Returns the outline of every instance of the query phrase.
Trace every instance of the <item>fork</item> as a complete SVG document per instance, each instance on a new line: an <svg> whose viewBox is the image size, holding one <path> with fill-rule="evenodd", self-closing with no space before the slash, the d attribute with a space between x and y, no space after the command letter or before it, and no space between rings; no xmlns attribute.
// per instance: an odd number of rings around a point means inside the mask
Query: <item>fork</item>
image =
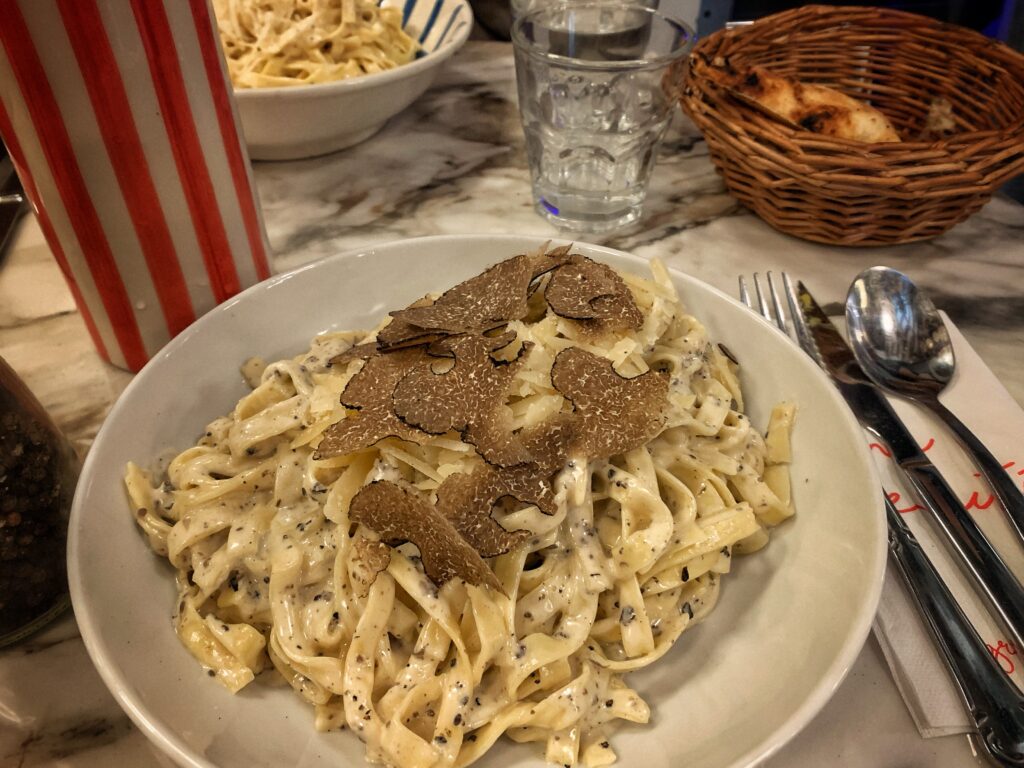
<svg viewBox="0 0 1024 768"><path fill-rule="evenodd" d="M888 543L891 554L944 659L976 728L984 752L995 765L1024 767L1024 699L996 662L923 551L919 543L890 500L883 492L888 526ZM739 277L739 299L751 310L759 313L817 362L817 352L788 273L782 272L783 291L788 305L791 329L771 271L766 273L767 297L757 273L752 276L758 306L755 310L744 276Z"/></svg>

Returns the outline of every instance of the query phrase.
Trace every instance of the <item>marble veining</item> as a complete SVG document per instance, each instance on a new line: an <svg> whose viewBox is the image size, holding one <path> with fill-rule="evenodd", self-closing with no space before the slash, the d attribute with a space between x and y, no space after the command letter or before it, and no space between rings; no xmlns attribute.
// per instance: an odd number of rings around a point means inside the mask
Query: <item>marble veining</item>
<svg viewBox="0 0 1024 768"><path fill-rule="evenodd" d="M255 175L277 272L350 249L410 236L480 232L558 234L533 211L517 107L511 51L507 44L473 42L448 65L434 87L371 140L341 153L299 162L257 164ZM829 248L776 233L726 194L695 129L680 116L671 128L652 181L645 217L632 229L597 239L605 244L664 261L734 296L737 274L774 269L800 276L834 312L854 274L873 264L885 263L910 273L950 315L1015 398L1024 405L1024 231L1024 207L1000 198L948 234L930 242L887 248ZM70 613L52 627L16 648L0 652L0 767L60 766L69 768L168 765L121 711L92 667ZM130 376L99 361L68 292L33 220L23 221L15 247L0 264L0 353L18 370L83 453ZM899 754L902 766L951 766L974 762L962 739L920 740L894 690L876 646L870 642L847 681L816 722L768 765L808 767L829 762L866 767L886 763L880 756Z"/></svg>
<svg viewBox="0 0 1024 768"><path fill-rule="evenodd" d="M474 232L557 234L556 230L533 212L510 52L506 45L479 43L470 46L442 76L429 94L396 118L376 138L347 152L302 162L259 165L256 176L278 269L286 269L353 248L409 236ZM997 349L1024 339L1024 207L1000 198L943 237L927 242L884 248L837 248L810 243L776 232L726 194L696 130L680 115L670 130L652 180L643 220L626 232L588 239L645 256L657 257L733 295L738 273L782 268L804 279L825 303L840 300L853 277L864 267L885 263L910 273L946 310L1017 399L1024 404L1024 364Z"/></svg>

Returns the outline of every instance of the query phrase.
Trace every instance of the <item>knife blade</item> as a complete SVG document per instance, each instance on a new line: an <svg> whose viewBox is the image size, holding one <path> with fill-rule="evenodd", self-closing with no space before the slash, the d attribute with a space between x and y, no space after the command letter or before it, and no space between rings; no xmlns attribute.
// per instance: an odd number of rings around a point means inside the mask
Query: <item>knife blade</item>
<svg viewBox="0 0 1024 768"><path fill-rule="evenodd" d="M897 465L907 478L936 522L965 572L1006 627L1018 647L1024 647L1024 589L963 506L938 470L923 452L898 416L860 368L849 345L803 284L798 282L797 291L800 311L807 324L819 365L829 374L860 423L888 446Z"/></svg>

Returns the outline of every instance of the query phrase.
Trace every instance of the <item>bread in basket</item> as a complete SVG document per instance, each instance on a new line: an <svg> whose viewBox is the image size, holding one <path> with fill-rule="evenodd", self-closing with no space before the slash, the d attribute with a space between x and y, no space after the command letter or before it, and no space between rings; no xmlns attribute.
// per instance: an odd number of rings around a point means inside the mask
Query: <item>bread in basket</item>
<svg viewBox="0 0 1024 768"><path fill-rule="evenodd" d="M675 73L682 80L681 105L705 136L712 158L731 193L777 229L808 240L838 245L879 245L909 242L937 236L977 211L1005 181L1024 171L1024 55L976 32L906 12L868 7L807 6L763 18L751 25L719 31L702 40ZM716 76L716 69L742 70L753 66L806 83L828 86L881 111L894 126L902 141L870 144L818 134L754 107ZM930 132L938 113L948 125L941 138Z"/></svg>

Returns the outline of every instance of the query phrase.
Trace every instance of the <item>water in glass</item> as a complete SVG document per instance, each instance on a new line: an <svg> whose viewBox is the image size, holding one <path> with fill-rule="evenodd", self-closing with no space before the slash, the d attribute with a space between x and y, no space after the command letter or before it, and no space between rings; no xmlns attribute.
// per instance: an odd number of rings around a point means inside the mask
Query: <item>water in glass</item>
<svg viewBox="0 0 1024 768"><path fill-rule="evenodd" d="M564 4L525 16L517 33L516 64L520 106L537 210L562 228L600 233L638 219L659 144L674 107L674 86L666 73L672 58L651 53L652 47L666 46L666 35L656 27L665 20L655 12L644 8ZM669 38L669 51L687 32L676 26Z"/></svg>

